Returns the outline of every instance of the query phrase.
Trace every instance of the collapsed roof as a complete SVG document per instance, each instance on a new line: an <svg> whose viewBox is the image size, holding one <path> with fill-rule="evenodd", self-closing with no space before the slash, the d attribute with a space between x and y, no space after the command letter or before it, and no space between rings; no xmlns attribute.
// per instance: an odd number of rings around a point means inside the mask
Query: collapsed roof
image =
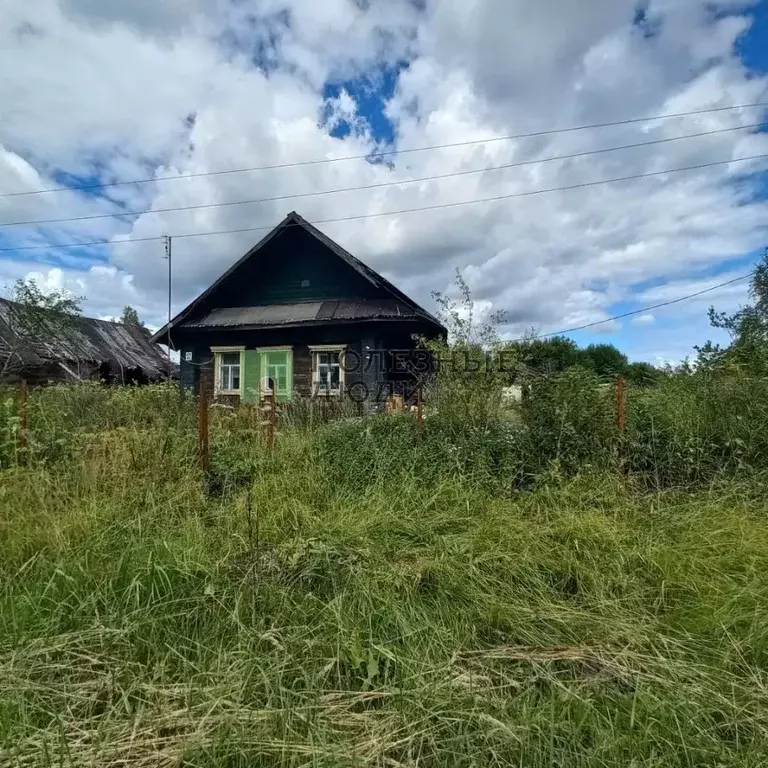
<svg viewBox="0 0 768 768"><path fill-rule="evenodd" d="M0 370L24 371L54 366L61 368L67 377L78 378L77 367L82 365L99 366L106 364L119 375L121 372L138 371L148 379L160 379L168 375L169 365L175 368L156 344L151 341L149 331L141 327L78 316L59 316L47 310L34 310L34 319L30 321L30 311L13 301L0 298Z"/></svg>

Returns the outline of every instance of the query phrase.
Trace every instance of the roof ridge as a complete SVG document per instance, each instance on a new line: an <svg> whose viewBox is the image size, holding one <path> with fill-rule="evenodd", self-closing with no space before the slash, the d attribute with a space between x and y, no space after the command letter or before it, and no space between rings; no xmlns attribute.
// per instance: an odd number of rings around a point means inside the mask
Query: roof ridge
<svg viewBox="0 0 768 768"><path fill-rule="evenodd" d="M288 213L279 223L222 274L207 288L174 317L170 321L171 329L184 319L207 297L230 276L288 226L295 225L300 227L317 239L373 285L378 288L382 288L407 305L413 310L445 330L441 322L381 275L352 254L293 210ZM157 342L169 331L167 323L152 335L152 340Z"/></svg>
<svg viewBox="0 0 768 768"><path fill-rule="evenodd" d="M411 308L421 313L442 327L440 321L382 275L356 257L339 244L294 211L292 211L285 219L292 218L304 228L327 244L343 258L352 261L359 271L363 271L365 277L377 287L382 287Z"/></svg>

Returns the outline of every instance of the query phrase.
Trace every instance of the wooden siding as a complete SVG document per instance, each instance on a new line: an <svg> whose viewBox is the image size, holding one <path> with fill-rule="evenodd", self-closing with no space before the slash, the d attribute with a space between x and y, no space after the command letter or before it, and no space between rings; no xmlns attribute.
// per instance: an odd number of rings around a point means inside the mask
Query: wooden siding
<svg viewBox="0 0 768 768"><path fill-rule="evenodd" d="M352 385L355 396L367 391L371 398L380 397L392 383L411 380L410 375L394 373L381 358L382 351L394 349L410 349L413 345L410 335L411 324L387 324L386 331L380 326L370 324L336 325L301 328L279 328L260 331L222 330L214 332L190 331L176 337L181 353L181 386L197 392L202 372L207 376L209 391L212 395L213 373L213 357L211 346L244 346L246 351L275 346L291 346L293 350L293 389L301 398L312 394L312 360L309 346L340 344L356 354L359 365L356 370L348 370L345 377L347 389ZM366 365L365 357L367 353L373 354L371 364ZM184 354L192 351L193 361L186 361Z"/></svg>
<svg viewBox="0 0 768 768"><path fill-rule="evenodd" d="M301 396L305 397L311 395L312 391L312 364L311 353L308 346L304 345L298 345L294 347L294 390Z"/></svg>
<svg viewBox="0 0 768 768"><path fill-rule="evenodd" d="M294 227L279 234L251 261L242 265L236 274L218 289L213 302L206 302L207 307L251 306L312 301L382 297L383 293L304 230Z"/></svg>

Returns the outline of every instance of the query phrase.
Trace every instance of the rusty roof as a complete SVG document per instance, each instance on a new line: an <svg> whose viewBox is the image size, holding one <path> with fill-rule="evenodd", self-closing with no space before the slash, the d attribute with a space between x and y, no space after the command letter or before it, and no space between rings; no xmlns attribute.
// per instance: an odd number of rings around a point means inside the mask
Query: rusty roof
<svg viewBox="0 0 768 768"><path fill-rule="evenodd" d="M216 308L194 322L182 323L181 328L255 328L345 321L425 319L420 311L394 299L367 299L365 300L340 300L242 307Z"/></svg>
<svg viewBox="0 0 768 768"><path fill-rule="evenodd" d="M139 369L149 378L160 378L167 375L169 363L167 358L160 348L150 340L150 332L144 328L79 316L68 318L66 323L50 322L35 323L36 331L25 329L19 304L5 299L0 299L0 369L11 356L18 358L20 368L33 368L52 363L82 363L111 364L118 369Z"/></svg>

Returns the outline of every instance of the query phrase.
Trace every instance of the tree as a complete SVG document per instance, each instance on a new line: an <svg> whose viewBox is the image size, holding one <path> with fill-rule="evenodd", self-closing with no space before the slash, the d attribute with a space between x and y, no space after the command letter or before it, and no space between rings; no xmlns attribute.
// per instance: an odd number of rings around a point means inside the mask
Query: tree
<svg viewBox="0 0 768 768"><path fill-rule="evenodd" d="M456 285L460 300L435 291L432 295L438 305L438 316L448 330L448 338L435 341L422 339L420 343L431 353L436 364L436 376L432 383L439 391L440 410L443 415L453 414L462 425L486 425L501 403L501 388L508 375L500 370L499 362L494 353L500 349L501 343L495 325L503 321L504 313L495 313L486 321L477 318L470 289L458 269L456 275Z"/></svg>
<svg viewBox="0 0 768 768"><path fill-rule="evenodd" d="M0 373L0 377L5 376L22 367L21 350L27 346L42 343L51 338L60 338L67 335L77 325L77 318L81 315L83 298L74 296L65 291L52 290L44 292L34 279L17 279L12 289L10 298L13 304L7 305L3 318L10 331L10 338L3 339L7 352Z"/></svg>
<svg viewBox="0 0 768 768"><path fill-rule="evenodd" d="M591 344L579 352L578 363L592 370L600 376L614 376L625 375L628 367L628 357L612 344Z"/></svg>
<svg viewBox="0 0 768 768"><path fill-rule="evenodd" d="M449 337L448 342L458 346L477 346L485 348L498 346L499 338L495 326L504 321L504 312L497 312L491 315L490 322L477 322L475 316L475 303L472 298L470 288L457 268L456 273L456 285L461 298L460 304L441 292L433 291L432 296L438 305L438 317L447 328Z"/></svg>
<svg viewBox="0 0 768 768"><path fill-rule="evenodd" d="M548 373L561 372L574 365L578 362L579 352L577 345L573 340L562 336L557 336L545 339L532 338L528 340L511 344L508 348L516 352L519 356L520 361L528 367L542 373Z"/></svg>
<svg viewBox="0 0 768 768"><path fill-rule="evenodd" d="M698 354L697 365L701 368L737 367L746 369L753 373L761 375L768 373L768 247L757 264L750 280L749 293L751 303L730 314L716 311L714 307L710 307L708 312L710 323L713 327L726 331L731 339L730 345L723 347L710 341L696 348Z"/></svg>
<svg viewBox="0 0 768 768"><path fill-rule="evenodd" d="M661 369L646 362L632 362L627 367L625 374L628 382L638 386L650 386L659 383L661 379L665 376L665 372Z"/></svg>
<svg viewBox="0 0 768 768"><path fill-rule="evenodd" d="M34 279L30 278L26 280L20 278L16 281L12 290L11 300L18 304L23 310L20 314L30 318L46 318L49 322L51 313L59 315L64 322L69 318L80 315L82 311L81 306L83 298L74 296L65 291L52 290L45 292L39 287Z"/></svg>
<svg viewBox="0 0 768 768"><path fill-rule="evenodd" d="M137 310L130 305L126 305L123 310L120 320L120 322L126 325L140 327L144 327L144 322L140 319Z"/></svg>

